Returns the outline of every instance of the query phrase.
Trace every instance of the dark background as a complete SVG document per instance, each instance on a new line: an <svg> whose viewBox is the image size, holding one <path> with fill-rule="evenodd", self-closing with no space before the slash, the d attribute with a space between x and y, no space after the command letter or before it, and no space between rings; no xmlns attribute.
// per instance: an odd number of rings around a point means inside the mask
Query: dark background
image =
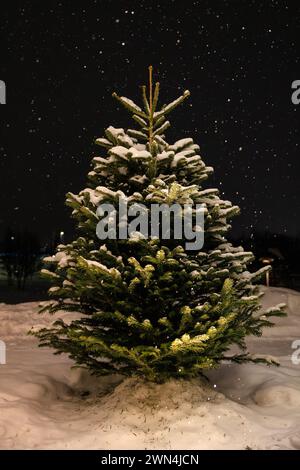
<svg viewBox="0 0 300 470"><path fill-rule="evenodd" d="M77 193L84 188L92 155L99 152L92 142L109 126L132 127L129 116L111 97L112 91L139 100L139 86L147 81L147 66L153 64L156 81L161 81L161 95L164 103L174 99L185 89L192 91L189 100L171 116L172 126L167 135L168 142L189 136L200 144L205 162L215 168L215 175L206 185L219 187L225 196L241 207L242 213L233 223L233 236L242 240L262 239L270 246L283 238L286 247L290 246L290 239L299 241L300 233L299 211L300 207L299 188L300 161L299 156L299 108L291 102L291 82L300 78L299 59L300 6L295 1L207 1L184 1L180 0L140 1L100 0L96 1L5 2L1 7L1 46L0 79L7 83L7 104L0 106L0 202L0 238L9 227L13 230L29 230L37 235L43 244L53 240L59 231L65 231L67 240L74 235L69 209L64 206L65 193L70 190Z"/></svg>

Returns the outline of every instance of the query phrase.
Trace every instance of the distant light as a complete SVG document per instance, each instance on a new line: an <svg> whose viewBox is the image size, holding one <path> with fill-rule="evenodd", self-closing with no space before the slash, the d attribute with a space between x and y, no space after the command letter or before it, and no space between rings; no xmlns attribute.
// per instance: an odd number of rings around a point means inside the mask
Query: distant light
<svg viewBox="0 0 300 470"><path fill-rule="evenodd" d="M16 238L13 236L11 236L11 240L14 240Z"/></svg>
<svg viewBox="0 0 300 470"><path fill-rule="evenodd" d="M64 235L64 231L61 231L60 234L61 237L65 236Z"/></svg>
<svg viewBox="0 0 300 470"><path fill-rule="evenodd" d="M259 261L263 264L267 264L265 265L271 264L274 260L273 258L269 257L263 257L259 259L261 260Z"/></svg>
<svg viewBox="0 0 300 470"><path fill-rule="evenodd" d="M260 262L266 266L270 266L274 260L273 258L265 256L260 258ZM269 287L270 285L270 274L269 270L267 271L266 272L266 279L265 277L266 286Z"/></svg>

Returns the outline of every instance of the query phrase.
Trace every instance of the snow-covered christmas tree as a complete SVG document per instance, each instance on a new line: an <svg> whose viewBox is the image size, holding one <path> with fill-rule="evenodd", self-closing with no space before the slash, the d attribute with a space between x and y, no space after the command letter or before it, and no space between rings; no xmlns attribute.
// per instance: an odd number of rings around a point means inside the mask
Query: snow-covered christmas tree
<svg viewBox="0 0 300 470"><path fill-rule="evenodd" d="M260 311L260 291L255 282L262 278L269 266L251 274L246 266L253 260L253 254L231 244L226 239L230 219L239 212L239 208L220 198L217 190L202 186L214 169L205 165L192 138L183 138L170 145L165 138L165 132L170 125L167 116L191 94L187 90L179 98L159 109L159 82L152 86L152 66L149 70L149 88L142 86L143 107L139 106L129 99L112 94L129 111L139 128L126 130L109 126L104 137L95 141L104 151L93 159L93 168L89 175L89 185L77 195L67 193L67 203L73 210L73 215L78 222L79 236L71 244L59 245L56 255L45 260L50 266L44 273L55 283L49 292L53 301L43 309L51 313L63 310L80 312L81 318L70 322L57 320L51 328L44 328L34 334L40 339L41 346L52 346L59 353L67 353L79 365L88 367L92 372L100 375L117 373L129 376L138 375L152 381L164 381L171 377L184 378L201 375L225 360L235 361L274 362L266 358L251 354L246 350L245 339L246 335L260 335L263 327L272 325L269 316L284 315L282 304L265 312ZM101 241L95 232L101 217L97 211L99 205L106 203L117 207L121 199L129 205L142 203L149 211L152 204L201 204L204 209L204 247L200 250L187 251L184 240L146 238L141 236Z"/></svg>

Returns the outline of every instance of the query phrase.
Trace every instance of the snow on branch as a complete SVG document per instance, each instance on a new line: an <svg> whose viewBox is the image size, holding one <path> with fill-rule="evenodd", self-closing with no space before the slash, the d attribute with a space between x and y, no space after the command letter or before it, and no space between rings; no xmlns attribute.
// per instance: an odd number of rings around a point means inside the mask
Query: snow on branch
<svg viewBox="0 0 300 470"><path fill-rule="evenodd" d="M185 100L187 98L191 95L190 94L189 90L185 90L183 94L178 98L164 107L163 109L155 113L154 114L154 120L158 119L158 118L169 113Z"/></svg>
<svg viewBox="0 0 300 470"><path fill-rule="evenodd" d="M135 104L131 99L121 96L122 97L118 96L115 92L111 95L115 98L127 109L137 115L144 118L147 118L147 116L138 105Z"/></svg>

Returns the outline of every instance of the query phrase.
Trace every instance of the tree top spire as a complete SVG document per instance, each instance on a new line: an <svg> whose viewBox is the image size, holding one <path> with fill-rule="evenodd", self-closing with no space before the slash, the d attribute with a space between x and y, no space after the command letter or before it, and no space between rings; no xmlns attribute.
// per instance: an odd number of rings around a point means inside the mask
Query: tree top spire
<svg viewBox="0 0 300 470"><path fill-rule="evenodd" d="M189 90L185 90L182 95L168 104L163 106L160 110L157 110L158 101L159 95L160 83L156 82L153 91L153 66L149 64L148 71L149 78L148 93L147 97L147 89L146 85L142 85L142 91L143 107L138 106L135 102L130 99L123 96L119 96L115 91L111 95L118 100L132 115L133 119L144 129L149 131L152 123L152 131L155 125L160 126L166 120L165 116L172 111L188 97L190 96Z"/></svg>

